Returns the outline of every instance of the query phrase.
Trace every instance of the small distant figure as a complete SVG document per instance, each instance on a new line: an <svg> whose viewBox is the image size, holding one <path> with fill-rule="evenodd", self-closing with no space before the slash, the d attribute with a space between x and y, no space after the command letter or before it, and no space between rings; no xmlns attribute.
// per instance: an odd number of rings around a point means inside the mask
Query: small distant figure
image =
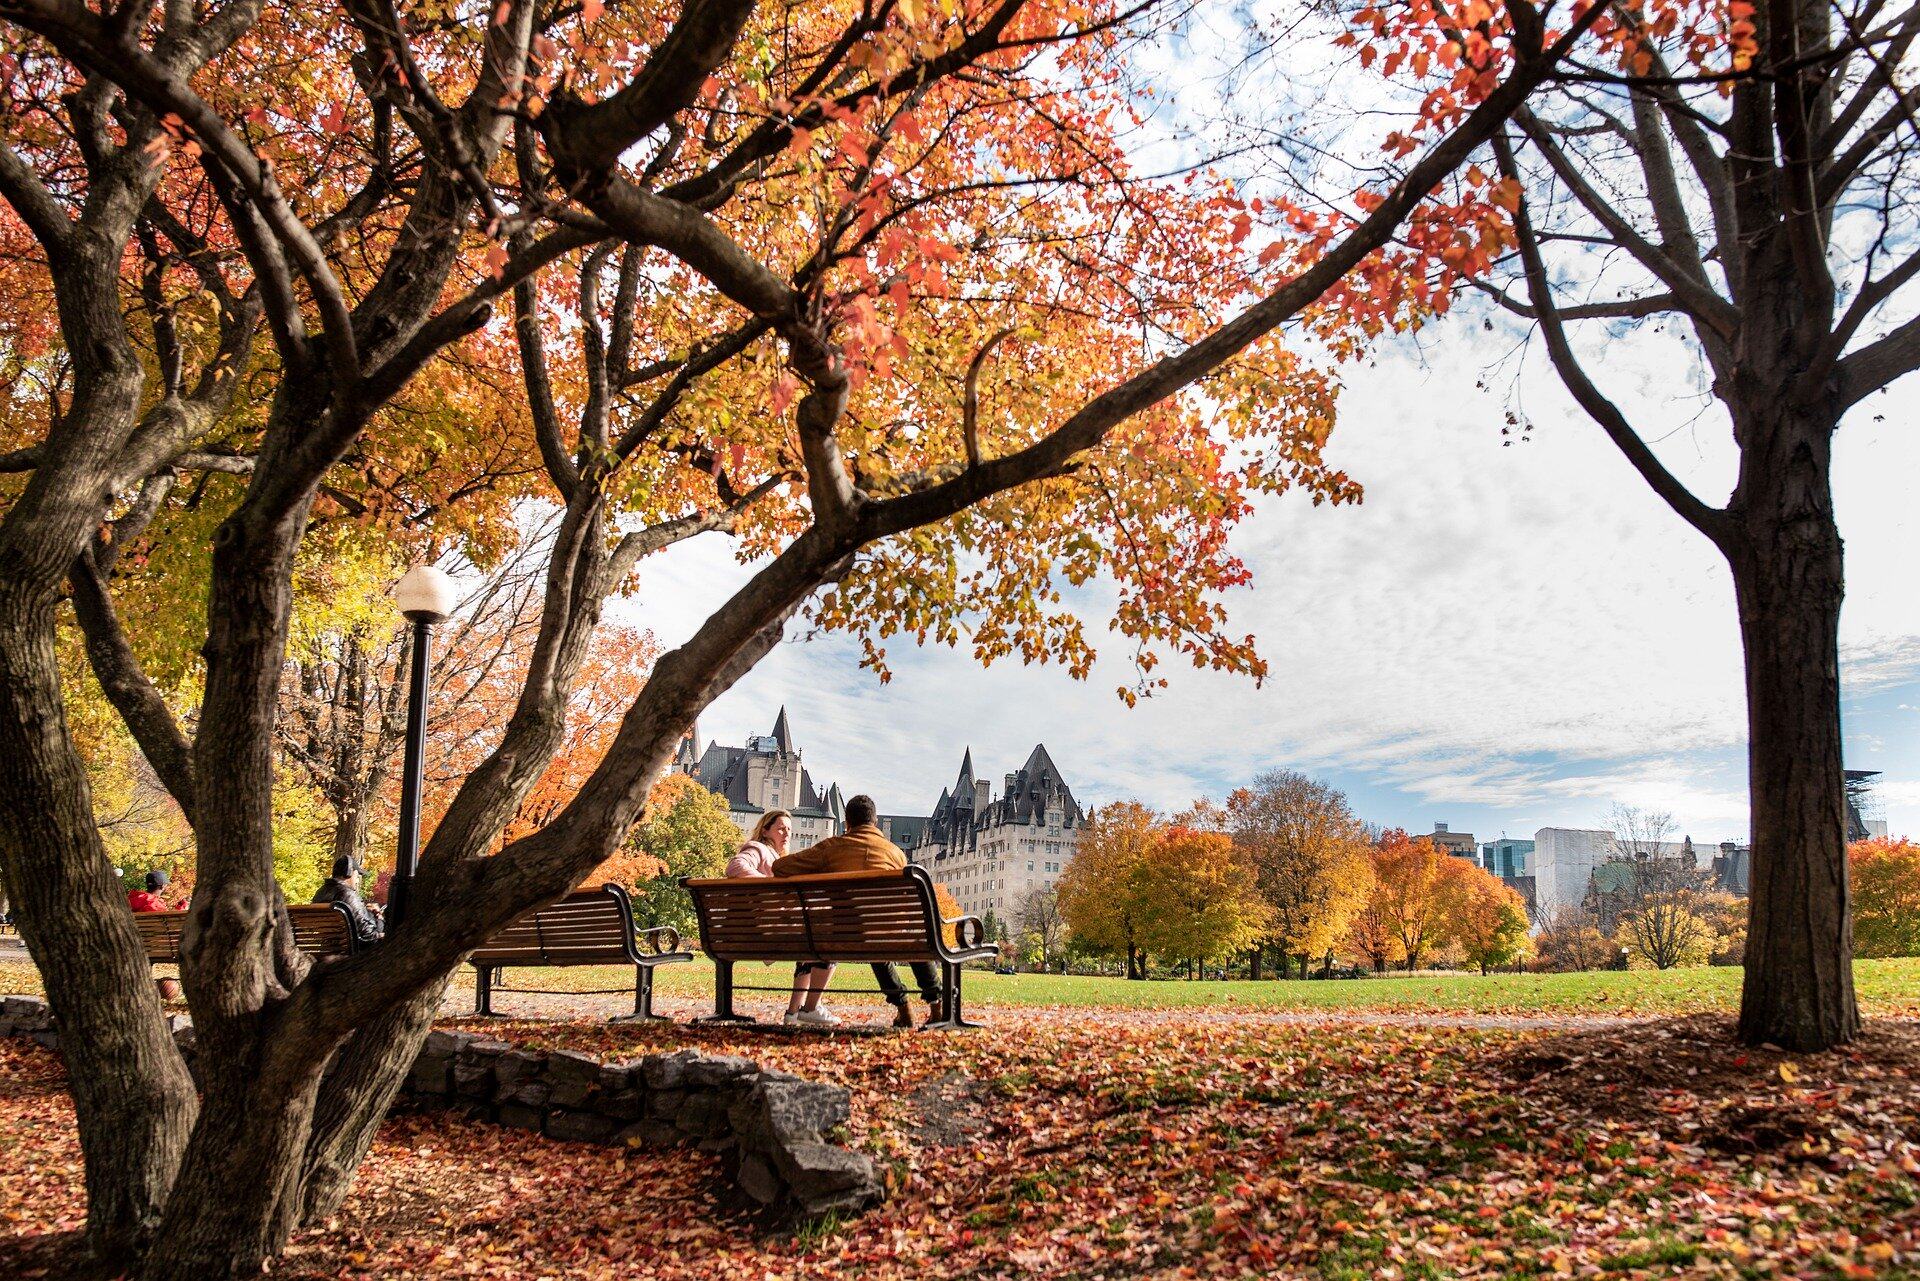
<svg viewBox="0 0 1920 1281"><path fill-rule="evenodd" d="M160 868L149 872L144 879L145 889L128 892L129 906L134 913L163 912L173 910L160 894L170 882L169 874ZM154 980L158 992L163 1002L179 1000L183 994L179 979L161 976Z"/></svg>
<svg viewBox="0 0 1920 1281"><path fill-rule="evenodd" d="M343 856L334 861L331 877L320 886L312 901L316 903L339 903L346 909L357 944L364 945L379 941L383 935L384 925L378 909L367 904L360 893L362 869L352 858Z"/></svg>
<svg viewBox="0 0 1920 1281"><path fill-rule="evenodd" d="M877 825L877 806L870 796L856 795L845 803L847 829L843 834L825 839L800 852L777 859L771 868L773 876L782 877L826 873L903 871L908 863L903 852L883 835ZM905 989L892 964L884 961L871 966L884 998L895 1007L894 1027L914 1027ZM942 996L939 975L930 962L910 963L921 996L937 1015Z"/></svg>
<svg viewBox="0 0 1920 1281"><path fill-rule="evenodd" d="M160 912L173 910L160 894L171 882L168 873L163 870L155 869L146 874L144 879L145 889L129 891L128 899L129 906L134 913Z"/></svg>
<svg viewBox="0 0 1920 1281"><path fill-rule="evenodd" d="M771 876L776 862L786 854L792 828L790 812L774 808L762 814L750 835L727 865L725 875L730 878L758 878ZM797 964L789 1006L783 1021L793 1025L830 1026L839 1024L839 1018L820 1006L820 1000L835 967L828 962L806 962Z"/></svg>

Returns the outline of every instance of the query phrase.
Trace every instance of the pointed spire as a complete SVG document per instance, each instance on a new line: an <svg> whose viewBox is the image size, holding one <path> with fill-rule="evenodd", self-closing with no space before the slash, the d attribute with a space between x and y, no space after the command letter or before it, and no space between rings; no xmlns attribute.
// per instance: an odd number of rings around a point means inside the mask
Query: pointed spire
<svg viewBox="0 0 1920 1281"><path fill-rule="evenodd" d="M792 738L786 708L782 705L772 731L772 735L782 752L793 752Z"/></svg>
<svg viewBox="0 0 1920 1281"><path fill-rule="evenodd" d="M960 771L961 786L954 789L958 792L971 787L974 776L974 768L971 756L970 745L965 751Z"/></svg>

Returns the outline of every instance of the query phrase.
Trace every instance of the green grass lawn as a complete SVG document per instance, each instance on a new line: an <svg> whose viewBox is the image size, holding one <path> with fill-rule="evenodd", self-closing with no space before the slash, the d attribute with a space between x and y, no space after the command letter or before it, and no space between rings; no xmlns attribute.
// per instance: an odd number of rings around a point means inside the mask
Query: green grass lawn
<svg viewBox="0 0 1920 1281"><path fill-rule="evenodd" d="M1113 1008L1204 1008L1280 1010L1447 1010L1464 1012L1625 1013L1671 1013L1736 1009L1742 972L1735 967L1700 967L1661 972L1594 972L1567 974L1428 974L1343 980L1184 981L968 972L965 982L969 1001L1014 1006L1091 1006ZM1856 961L1855 976L1863 1006L1871 1013L1920 1013L1920 958ZM672 996L711 994L711 969L702 959L658 971L658 992ZM566 971L529 971L525 978L510 976L508 982L524 986L567 987L574 978ZM781 967L740 966L735 973L738 983L778 984L787 972ZM833 988L871 988L871 975L862 967L842 967Z"/></svg>
<svg viewBox="0 0 1920 1281"><path fill-rule="evenodd" d="M1129 981L1118 978L968 972L966 986L969 1002L995 1005L1166 1009L1191 1008L1324 1011L1451 1011L1464 1013L1655 1014L1735 1010L1742 972L1732 967L1700 967L1661 972L1595 972L1568 974L1441 974L1320 981ZM1855 975L1863 1007L1870 1014L1920 1014L1920 958L1856 961ZM630 985L631 973L622 967L507 970L505 988L542 988L574 991ZM657 990L663 997L711 999L712 968L703 958L658 970ZM0 963L0 993L39 993L38 975L24 963ZM736 970L737 984L783 985L792 971L787 967L743 965ZM873 987L865 966L844 966L832 984L855 1000L854 990ZM456 987L471 991L472 971L462 967ZM510 993L499 1004L511 1008Z"/></svg>

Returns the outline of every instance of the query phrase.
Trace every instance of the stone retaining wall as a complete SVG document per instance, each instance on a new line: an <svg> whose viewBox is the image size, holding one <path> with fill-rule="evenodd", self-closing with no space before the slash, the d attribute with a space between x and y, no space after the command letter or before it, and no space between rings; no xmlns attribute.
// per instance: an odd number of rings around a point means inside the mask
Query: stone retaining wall
<svg viewBox="0 0 1920 1281"><path fill-rule="evenodd" d="M850 1097L846 1089L759 1067L753 1060L686 1050L648 1056L629 1063L605 1063L569 1051L535 1052L471 1032L431 1031L403 1087L401 1102L415 1106L458 1109L473 1117L567 1141L647 1147L692 1146L722 1154L737 1186L752 1202L779 1217L807 1217L866 1209L885 1198L871 1159L832 1140L849 1119ZM0 1035L24 1036L57 1049L58 1032L45 1002L37 997L0 998ZM186 1018L170 1015L177 1039L191 1064L192 1029Z"/></svg>

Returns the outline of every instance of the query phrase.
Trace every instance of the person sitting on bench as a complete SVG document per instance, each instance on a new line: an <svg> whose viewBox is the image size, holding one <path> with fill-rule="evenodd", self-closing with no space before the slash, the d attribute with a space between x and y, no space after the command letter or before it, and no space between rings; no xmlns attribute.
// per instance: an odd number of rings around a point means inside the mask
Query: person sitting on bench
<svg viewBox="0 0 1920 1281"><path fill-rule="evenodd" d="M754 878L771 876L773 865L785 855L792 828L790 812L783 809L772 809L761 815L750 836L726 866L725 875L730 878ZM840 1022L838 1017L820 1007L820 999L835 968L832 963L804 962L797 965L788 1009L784 1017L784 1023L814 1026L833 1026Z"/></svg>
<svg viewBox="0 0 1920 1281"><path fill-rule="evenodd" d="M871 797L861 794L847 800L845 810L847 831L775 860L771 869L773 876L784 877L829 873L902 871L908 863L903 852L881 833L877 825L877 807ZM895 1008L894 1027L914 1026L906 991L891 962L879 962L871 966L883 995ZM919 960L910 964L922 999L937 1013L941 998L940 980L934 965Z"/></svg>
<svg viewBox="0 0 1920 1281"><path fill-rule="evenodd" d="M347 912L356 942L363 946L382 939L384 926L377 909L367 905L359 891L362 875L361 868L352 858L343 856L335 860L331 878L323 882L311 901L315 903L340 903Z"/></svg>

